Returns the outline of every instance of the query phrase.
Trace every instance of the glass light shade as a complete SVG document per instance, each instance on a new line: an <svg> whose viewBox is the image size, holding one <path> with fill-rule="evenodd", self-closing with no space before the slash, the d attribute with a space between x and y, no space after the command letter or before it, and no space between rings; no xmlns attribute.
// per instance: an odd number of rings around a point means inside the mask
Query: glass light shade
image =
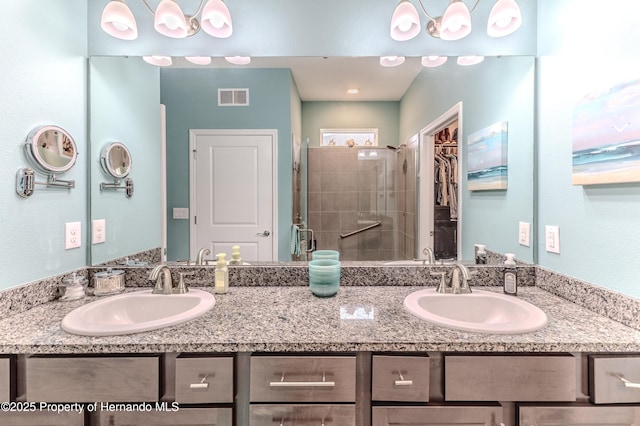
<svg viewBox="0 0 640 426"><path fill-rule="evenodd" d="M383 56L385 57L380 57L380 65L384 67L393 67L398 66L404 63L405 61L405 57L403 56Z"/></svg>
<svg viewBox="0 0 640 426"><path fill-rule="evenodd" d="M491 10L488 21L487 28L488 35L492 37L502 37L510 34L516 31L522 25L522 17L520 9L517 3L513 0L498 0Z"/></svg>
<svg viewBox="0 0 640 426"><path fill-rule="evenodd" d="M162 0L156 9L154 21L154 28L161 34L173 38L187 38L189 26L182 10L175 0Z"/></svg>
<svg viewBox="0 0 640 426"><path fill-rule="evenodd" d="M440 30L440 36L442 40L458 40L467 36L471 31L471 18L470 13L465 3L460 0L452 0L450 4L443 15Z"/></svg>
<svg viewBox="0 0 640 426"><path fill-rule="evenodd" d="M461 56L457 58L457 64L459 65L466 66L475 65L480 63L484 60L484 56L480 56L470 55L468 56Z"/></svg>
<svg viewBox="0 0 640 426"><path fill-rule="evenodd" d="M225 3L221 0L209 0L203 10L201 17L201 27L204 31L213 36L219 38L226 38L232 35L232 20L228 9Z"/></svg>
<svg viewBox="0 0 640 426"><path fill-rule="evenodd" d="M155 56L143 56L143 60L148 63L157 66L168 66L172 65L172 58L168 56L159 56L153 55Z"/></svg>
<svg viewBox="0 0 640 426"><path fill-rule="evenodd" d="M396 7L391 20L390 35L393 40L402 41L409 40L417 36L420 31L420 21L418 13L413 4L408 0L402 0Z"/></svg>
<svg viewBox="0 0 640 426"><path fill-rule="evenodd" d="M135 40L138 36L137 25L134 17L128 6L122 0L112 0L104 8L101 19L101 28L108 34L114 37L125 40Z"/></svg>
<svg viewBox="0 0 640 426"><path fill-rule="evenodd" d="M449 57L443 56L423 56L421 60L422 65L425 67L437 67L442 65L447 62L448 58Z"/></svg>
<svg viewBox="0 0 640 426"><path fill-rule="evenodd" d="M186 59L186 60L196 65L206 65L210 64L212 60L211 57L207 56L189 56L184 58Z"/></svg>
<svg viewBox="0 0 640 426"><path fill-rule="evenodd" d="M230 63L236 65L246 65L250 63L251 62L251 58L250 57L240 56L234 56L232 57L225 57L225 60Z"/></svg>

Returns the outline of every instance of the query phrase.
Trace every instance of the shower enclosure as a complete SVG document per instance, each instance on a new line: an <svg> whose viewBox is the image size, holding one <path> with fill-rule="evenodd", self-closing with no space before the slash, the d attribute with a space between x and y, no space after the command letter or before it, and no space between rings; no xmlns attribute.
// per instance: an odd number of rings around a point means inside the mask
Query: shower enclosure
<svg viewBox="0 0 640 426"><path fill-rule="evenodd" d="M388 260L411 259L416 257L415 225L416 221L416 158L417 146L407 147L403 145L399 148L360 147L302 147L303 154L298 173L294 169L294 224L297 218L314 231L315 249L331 249L340 251L341 260ZM303 248L310 248L312 241L304 241ZM300 237L305 238L307 233L302 233ZM300 256L299 260L305 260L305 256Z"/></svg>

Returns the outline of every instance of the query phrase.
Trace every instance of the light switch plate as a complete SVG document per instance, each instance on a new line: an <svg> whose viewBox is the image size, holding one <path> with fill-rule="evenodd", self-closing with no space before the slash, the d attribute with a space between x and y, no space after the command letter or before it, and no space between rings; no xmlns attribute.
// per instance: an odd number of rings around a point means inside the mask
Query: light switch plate
<svg viewBox="0 0 640 426"><path fill-rule="evenodd" d="M92 221L92 244L97 244L106 242L106 219L98 219Z"/></svg>
<svg viewBox="0 0 640 426"><path fill-rule="evenodd" d="M546 251L548 252L560 254L560 245L559 226L551 226L547 225L545 228L545 233Z"/></svg>
<svg viewBox="0 0 640 426"><path fill-rule="evenodd" d="M81 247L82 238L81 233L81 222L73 222L69 223L65 223L65 250Z"/></svg>
<svg viewBox="0 0 640 426"><path fill-rule="evenodd" d="M180 208L174 207L173 210L173 219L189 219L189 209L187 208Z"/></svg>
<svg viewBox="0 0 640 426"><path fill-rule="evenodd" d="M519 222L519 244L525 246L529 247L530 245L530 223L524 222Z"/></svg>

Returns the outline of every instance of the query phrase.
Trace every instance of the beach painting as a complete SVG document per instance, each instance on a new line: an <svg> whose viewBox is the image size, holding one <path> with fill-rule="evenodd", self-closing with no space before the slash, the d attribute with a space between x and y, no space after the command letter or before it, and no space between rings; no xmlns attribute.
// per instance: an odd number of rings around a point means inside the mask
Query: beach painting
<svg viewBox="0 0 640 426"><path fill-rule="evenodd" d="M573 116L572 185L587 185L632 182L640 182L640 79L614 85L604 90L589 93L575 104Z"/></svg>
<svg viewBox="0 0 640 426"><path fill-rule="evenodd" d="M490 190L502 190L507 189L508 177L507 151L508 133L508 123L504 121L492 125L477 132L470 134L467 139L467 189L471 191Z"/></svg>

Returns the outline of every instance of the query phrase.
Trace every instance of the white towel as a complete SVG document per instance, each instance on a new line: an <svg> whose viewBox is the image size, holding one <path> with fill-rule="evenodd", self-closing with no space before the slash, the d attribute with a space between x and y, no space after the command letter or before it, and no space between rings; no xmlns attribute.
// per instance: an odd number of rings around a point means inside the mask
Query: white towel
<svg viewBox="0 0 640 426"><path fill-rule="evenodd" d="M298 226L296 225L292 225L291 236L291 254L296 256L300 256L301 252L300 245L300 231Z"/></svg>

